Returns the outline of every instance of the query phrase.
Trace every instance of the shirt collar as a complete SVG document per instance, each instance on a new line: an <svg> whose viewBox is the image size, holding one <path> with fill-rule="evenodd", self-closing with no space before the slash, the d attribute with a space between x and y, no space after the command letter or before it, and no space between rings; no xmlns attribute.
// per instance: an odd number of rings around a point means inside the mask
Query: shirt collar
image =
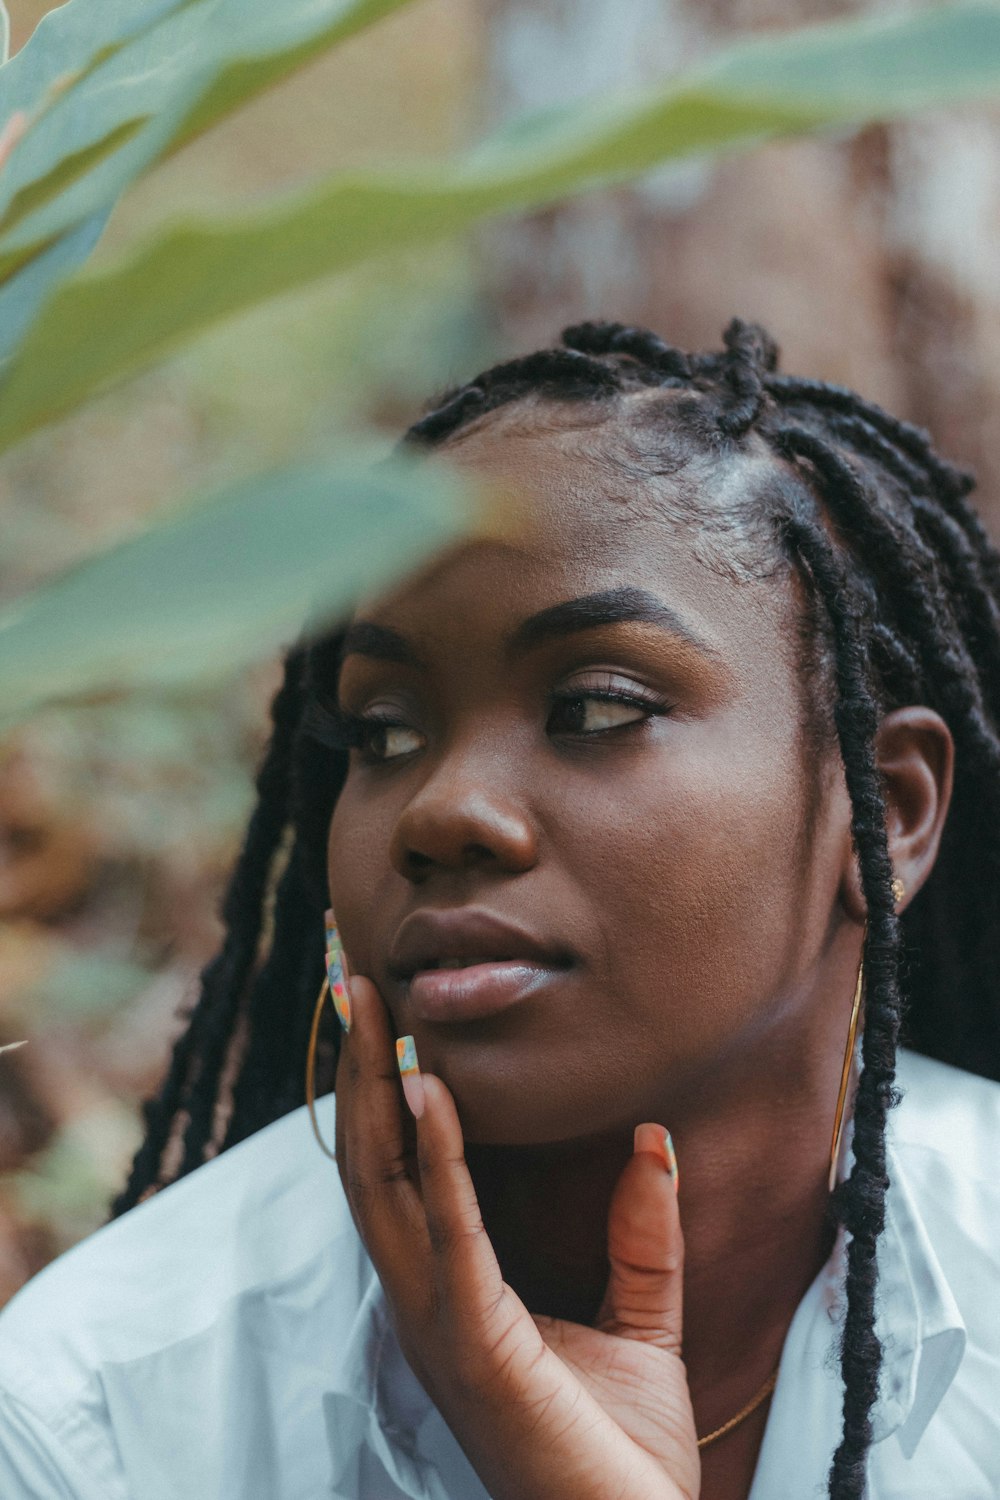
<svg viewBox="0 0 1000 1500"><path fill-rule="evenodd" d="M886 1224L879 1250L878 1312L875 1325L884 1347L881 1396L873 1417L873 1440L880 1443L895 1432L906 1459L910 1458L956 1373L966 1348L966 1327L923 1222L902 1161L890 1140L887 1144L887 1167L891 1185L886 1198Z"/></svg>
<svg viewBox="0 0 1000 1500"><path fill-rule="evenodd" d="M872 1412L873 1443L879 1443L896 1433L905 1456L910 1459L925 1429L957 1372L966 1344L966 1328L923 1221L899 1151L894 1147L894 1115L889 1113L886 1128L886 1163L889 1182L885 1203L885 1228L878 1246L875 1329L883 1345L879 1398ZM846 1246L842 1230L829 1260L811 1290L818 1290L830 1321L835 1324L838 1343L846 1304ZM854 1118L848 1118L843 1134L837 1176L841 1183L849 1173L853 1159ZM851 1097L855 1095L861 1070L860 1040L852 1062ZM899 1062L902 1067L908 1054L901 1050Z"/></svg>
<svg viewBox="0 0 1000 1500"><path fill-rule="evenodd" d="M880 1445L895 1435L905 1458L910 1459L959 1368L966 1344L965 1324L924 1225L900 1152L893 1148L890 1128L887 1139L886 1229L879 1240L875 1330L884 1345L879 1398L872 1412L873 1444ZM750 1500L797 1500L802 1494L821 1493L842 1431L843 1391L839 1349L846 1304L846 1240L842 1229L831 1254L796 1310L785 1343Z"/></svg>

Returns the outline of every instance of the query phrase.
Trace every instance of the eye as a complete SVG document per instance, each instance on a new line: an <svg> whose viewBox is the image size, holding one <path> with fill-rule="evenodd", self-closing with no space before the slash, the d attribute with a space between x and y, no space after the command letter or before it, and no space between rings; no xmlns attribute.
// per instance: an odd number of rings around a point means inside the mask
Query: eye
<svg viewBox="0 0 1000 1500"><path fill-rule="evenodd" d="M423 747L423 735L405 723L373 714L355 717L347 716L351 723L352 743L360 750L363 758L373 762L384 762L408 755Z"/></svg>
<svg viewBox="0 0 1000 1500"><path fill-rule="evenodd" d="M363 759L371 764L397 759L421 748L424 737L411 726L387 712L370 712L363 715L354 714L325 698L315 696L307 702L303 716L303 732L328 748L342 753L354 749L359 750Z"/></svg>
<svg viewBox="0 0 1000 1500"><path fill-rule="evenodd" d="M643 696L636 691L626 692L609 688L595 689L585 691L561 692L554 695L547 727L550 733L589 735L647 721L654 714L667 712L667 707L661 700Z"/></svg>

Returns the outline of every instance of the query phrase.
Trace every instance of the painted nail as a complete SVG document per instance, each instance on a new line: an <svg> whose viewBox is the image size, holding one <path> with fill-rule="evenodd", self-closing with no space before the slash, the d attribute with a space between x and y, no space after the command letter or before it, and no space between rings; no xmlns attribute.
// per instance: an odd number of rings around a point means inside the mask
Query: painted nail
<svg viewBox="0 0 1000 1500"><path fill-rule="evenodd" d="M345 1032L350 1032L352 1016L347 973L343 947L336 925L332 922L333 912L326 912L326 927L327 949L326 958L327 972L331 996L336 1012Z"/></svg>
<svg viewBox="0 0 1000 1500"><path fill-rule="evenodd" d="M418 1065L414 1039L409 1035L396 1039L396 1053L404 1094L407 1104L415 1118L420 1118L424 1109L424 1089Z"/></svg>
<svg viewBox="0 0 1000 1500"><path fill-rule="evenodd" d="M655 1124L641 1124L634 1129L634 1153L645 1151L661 1157L673 1183L675 1192L679 1191L679 1175L674 1147L669 1131Z"/></svg>
<svg viewBox="0 0 1000 1500"><path fill-rule="evenodd" d="M667 1168L674 1186L675 1194L679 1193L679 1171L674 1146L670 1132L665 1130L664 1148Z"/></svg>

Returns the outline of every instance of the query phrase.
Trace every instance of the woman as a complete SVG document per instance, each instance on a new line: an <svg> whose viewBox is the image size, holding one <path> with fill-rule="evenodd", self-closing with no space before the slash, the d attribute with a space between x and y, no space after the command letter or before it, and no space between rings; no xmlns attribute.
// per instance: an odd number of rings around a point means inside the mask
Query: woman
<svg viewBox="0 0 1000 1500"><path fill-rule="evenodd" d="M157 1101L115 1221L34 1281L0 1323L0 1493L48 1496L515 1500L738 1500L802 1496L985 1499L1000 1490L997 1298L1000 1108L999 1077L1000 562L965 501L972 479L935 456L925 435L839 387L782 376L768 335L735 319L720 353L685 355L646 331L599 323L567 330L562 347L503 364L446 396L407 437L530 504L527 531L466 542L358 610L346 630L289 655L253 820L223 908L228 932ZM328 961L345 1037L326 1011L325 1063L336 1068L337 1175L308 1143L303 1088L328 910Z"/></svg>

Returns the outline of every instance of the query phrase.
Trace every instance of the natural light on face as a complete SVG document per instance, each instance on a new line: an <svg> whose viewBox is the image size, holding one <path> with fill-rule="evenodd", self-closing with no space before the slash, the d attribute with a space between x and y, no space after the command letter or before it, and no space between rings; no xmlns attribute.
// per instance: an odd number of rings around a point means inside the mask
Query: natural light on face
<svg viewBox="0 0 1000 1500"><path fill-rule="evenodd" d="M716 1087L743 1087L778 1023L809 1052L829 892L821 889L840 826L821 822L802 838L810 790L798 729L799 693L785 635L789 598L773 581L735 583L699 556L698 537L672 519L652 519L649 492L635 496L611 484L587 461L586 439L556 443L528 436L491 443L489 430L463 443L458 460L529 495L535 521L530 543L473 542L457 549L383 598L364 601L354 622L339 682L339 704L354 748L329 835L329 889L355 973L368 973L383 994L398 1033L413 1033L423 1066L445 1077L456 1097L469 1138L512 1142L555 1140L618 1128L622 1121L696 1109L710 1075ZM458 970L423 979L421 942L406 943L429 912L431 924L460 910L484 918L483 949L490 948L490 919L516 930L524 948L521 977L493 976L504 1003L464 998ZM497 951L468 952L463 959L514 961Z"/></svg>

